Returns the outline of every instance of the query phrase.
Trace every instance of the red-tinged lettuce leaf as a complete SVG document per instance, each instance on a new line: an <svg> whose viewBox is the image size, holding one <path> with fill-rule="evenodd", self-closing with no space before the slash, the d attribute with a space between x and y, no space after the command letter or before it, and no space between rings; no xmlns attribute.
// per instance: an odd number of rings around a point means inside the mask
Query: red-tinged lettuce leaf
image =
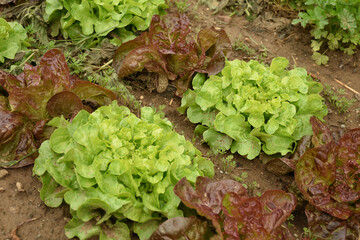
<svg viewBox="0 0 360 240"><path fill-rule="evenodd" d="M188 35L191 32L189 20L185 14L176 13L172 13L161 17L158 15L154 15L151 23L149 29L149 38L150 44L156 46L156 47L160 53L173 55L174 54L187 54L195 47L195 43L193 39L189 38Z"/></svg>
<svg viewBox="0 0 360 240"><path fill-rule="evenodd" d="M1 93L2 89L0 87L0 110L9 110L9 106L7 97L6 97Z"/></svg>
<svg viewBox="0 0 360 240"><path fill-rule="evenodd" d="M267 220L265 227L269 232L281 226L281 224L285 222L294 210L296 206L296 198L293 194L285 192L281 190L268 190L262 194L262 195L259 199L263 204L265 208L264 210Z"/></svg>
<svg viewBox="0 0 360 240"><path fill-rule="evenodd" d="M25 63L24 69L22 73L17 76L17 79L21 81L23 84L23 86L36 86L42 84L41 75L38 68L31 65L27 63Z"/></svg>
<svg viewBox="0 0 360 240"><path fill-rule="evenodd" d="M51 119L45 119L37 122L35 124L32 130L32 133L37 143L40 143L50 138L51 135L55 128L47 125L46 126L47 122Z"/></svg>
<svg viewBox="0 0 360 240"><path fill-rule="evenodd" d="M355 202L360 204L360 128L349 131L343 135L339 141L338 146L336 150L337 156L336 183L330 191L332 198L339 202L349 202L347 203ZM356 207L355 211L360 212L360 207Z"/></svg>
<svg viewBox="0 0 360 240"><path fill-rule="evenodd" d="M70 88L71 84L71 80L68 66L64 55L60 49L52 49L43 55L40 61L39 67L39 71L41 75L41 79L43 84L51 87L54 93L54 94Z"/></svg>
<svg viewBox="0 0 360 240"><path fill-rule="evenodd" d="M217 232L221 233L221 225L220 221L221 221L219 214L214 212L211 207L207 203L203 203L201 199L202 196L193 189L190 183L185 179L187 178L183 178L176 184L174 188L174 192L181 200L187 207L197 210L198 214L207 218L211 220L214 226L217 230ZM219 200L219 196L217 200L218 202Z"/></svg>
<svg viewBox="0 0 360 240"><path fill-rule="evenodd" d="M69 90L71 92L78 96L82 101L84 104L88 104L93 108L97 108L101 106L108 105L113 101L117 99L117 95L112 91L90 82L81 80L80 79L76 79ZM85 105L83 109L89 110Z"/></svg>
<svg viewBox="0 0 360 240"><path fill-rule="evenodd" d="M109 90L92 83L80 80L69 74L69 70L63 54L59 49L53 49L44 54L39 63L36 67L26 64L22 74L15 76L0 70L0 97L1 125L0 156L1 165L8 166L20 162L17 166L22 166L33 162L37 148L44 140L48 139L53 129L44 124L53 117L61 114L70 119L74 117L79 110L84 109L90 111L100 106L107 105L117 98L116 94Z"/></svg>
<svg viewBox="0 0 360 240"><path fill-rule="evenodd" d="M168 79L174 80L177 77L168 71L166 66L167 64L166 60L162 54L152 45L145 45L134 49L125 57L121 66L117 71L119 77L124 77L133 74L137 72L141 72L145 69L148 72L155 73L159 76L155 80L155 84L159 93L165 91L168 85ZM118 63L115 64L119 65Z"/></svg>
<svg viewBox="0 0 360 240"><path fill-rule="evenodd" d="M9 98L8 96L10 106L12 111L18 112L26 116L32 121L37 121L48 118L48 115L46 111L46 106L47 102L51 97L53 95L52 91L48 87L44 85L38 86L32 86L20 88L13 88L9 93Z"/></svg>
<svg viewBox="0 0 360 240"><path fill-rule="evenodd" d="M119 74L121 70L121 67L126 56L133 50L138 47L143 46L148 44L148 34L147 32L143 32L141 35L134 39L125 43L121 44L119 48L116 50L113 61L113 65L114 69L117 69L117 73Z"/></svg>
<svg viewBox="0 0 360 240"><path fill-rule="evenodd" d="M9 101L12 111L17 111L28 117L30 120L35 121L41 120L50 117L46 109L47 103L53 96L65 90L70 90L76 94L79 92L79 96L82 101L92 97L94 101L98 101L98 105L104 105L109 104L112 100L116 99L116 95L111 91L89 82L79 80L71 76L64 56L60 49L53 49L44 54L40 61L40 65L36 67L26 64L23 73L16 77L0 71L0 82L3 87L9 94ZM62 107L67 108L66 104Z"/></svg>
<svg viewBox="0 0 360 240"><path fill-rule="evenodd" d="M20 167L25 166L31 164L33 164L34 160L37 156L36 152L37 146L33 137L32 132L33 124L25 117L19 113L9 111L0 109L0 167L10 167L14 165L19 161L21 162L15 166Z"/></svg>
<svg viewBox="0 0 360 240"><path fill-rule="evenodd" d="M214 28L201 30L198 34L196 43L189 35L190 31L188 18L184 15L177 13L171 15L162 17L155 16L149 30L149 39L151 44L157 47L160 52L165 55L168 65L168 69L177 76L176 83L177 91L177 95L180 95L187 90L191 82L192 77L195 72L198 72L211 74L216 74L221 71L225 63L225 56L231 49L231 44L229 39L224 30L217 31Z"/></svg>
<svg viewBox="0 0 360 240"><path fill-rule="evenodd" d="M313 115L310 119L310 122L312 126L313 133L312 142L314 146L314 147L318 147L322 145L326 144L334 140L331 133L330 129L322 122L317 118L314 116Z"/></svg>
<svg viewBox="0 0 360 240"><path fill-rule="evenodd" d="M316 148L312 148L304 154L296 165L295 174L295 179L297 184L305 199L319 210L327 213L333 216L344 220L349 218L353 213L360 213L360 128L351 130L344 135L337 144L334 140L326 144Z"/></svg>
<svg viewBox="0 0 360 240"><path fill-rule="evenodd" d="M174 80L177 88L176 94L180 95L187 90L190 84L193 74L198 71L203 73L216 74L224 67L226 54L231 50L231 44L229 39L224 31L218 31L213 28L201 30L198 34L196 42L191 33L189 21L185 14L174 13L159 17L158 15L153 16L152 21L150 25L148 34L143 34L137 38L120 46L116 52L114 58L114 67L117 71L120 77L124 77L134 73L146 70L157 74L159 78L155 79L155 84L159 92L165 91L168 84L168 80Z"/></svg>
<svg viewBox="0 0 360 240"><path fill-rule="evenodd" d="M80 98L75 94L71 92L67 91L63 91L63 92L58 93L51 97L47 103L46 109L51 118L63 115L66 119L72 119L80 110L84 109L84 106Z"/></svg>
<svg viewBox="0 0 360 240"><path fill-rule="evenodd" d="M21 87L25 86L25 83L20 79L0 69L0 89L2 88L7 92L8 92L14 87Z"/></svg>
<svg viewBox="0 0 360 240"><path fill-rule="evenodd" d="M332 142L317 148L312 148L305 153L297 164L295 171L295 179L300 191L303 193L305 199L311 204L317 207L319 210L327 212L334 216L342 219L346 219L351 215L352 211L346 203L339 203L332 199L329 191L330 185L334 184L336 177L336 161L335 152L336 144Z"/></svg>
<svg viewBox="0 0 360 240"><path fill-rule="evenodd" d="M39 66L35 67L28 64L26 65L23 73L16 77L4 72L0 70L0 82L1 86L7 93L11 110L19 112L26 116L33 121L38 121L51 117L46 109L48 101L55 95L64 91L69 91L77 95L81 101L92 103L95 106L107 105L117 98L116 93L89 82L80 80L70 75L68 67L63 54L60 49L51 49L41 58ZM63 109L67 107L68 103L64 101Z"/></svg>
<svg viewBox="0 0 360 240"><path fill-rule="evenodd" d="M342 162L347 159L359 160L360 152L359 153L360 145L360 128L358 128L350 130L343 135L339 141L339 144L338 155Z"/></svg>
<svg viewBox="0 0 360 240"><path fill-rule="evenodd" d="M220 214L221 212L221 203L223 198L226 193L233 192L240 196L246 196L246 190L239 182L231 180L225 180L215 181L205 177L197 177L195 188L197 188L194 190L189 181L186 180L186 178L181 179L174 187L174 192L182 201L187 207L192 208L197 210L198 214L207 218L212 221L213 224L219 234L222 234L221 226L223 221Z"/></svg>
<svg viewBox="0 0 360 240"><path fill-rule="evenodd" d="M318 240L358 240L360 236L360 214L355 214L350 217L346 220L342 220L334 217L329 214L319 211L311 205L307 205L305 212L307 217L309 229L311 232L312 237L314 237Z"/></svg>
<svg viewBox="0 0 360 240"><path fill-rule="evenodd" d="M198 42L202 51L202 56L205 55L203 66L199 66L196 70L197 72L206 73L210 75L214 75L220 72L224 68L225 62L226 57L228 53L232 49L231 42L224 30L217 30L213 27L209 29L204 29L199 32L198 37Z"/></svg>
<svg viewBox="0 0 360 240"><path fill-rule="evenodd" d="M24 72L18 76L13 76L9 74L4 74L0 69L0 83L7 92L9 96L8 97L9 103L12 111L19 112L28 117L32 121L37 121L48 118L48 115L46 109L46 102L55 94L71 86L69 71L64 56L61 51L57 49L53 49L44 54L40 61L39 66L35 67L28 64L24 67Z"/></svg>
<svg viewBox="0 0 360 240"><path fill-rule="evenodd" d="M225 215L224 226L224 233L227 239L240 239L245 237L246 239L253 238L256 232L256 236L261 238L267 235L266 231L264 228L263 216L262 211L263 207L261 202L256 198L242 197L237 195L233 193L229 193L224 196L223 202L223 207Z"/></svg>
<svg viewBox="0 0 360 240"><path fill-rule="evenodd" d="M231 192L225 195L222 207L225 214L224 229L226 239L232 239L236 240L245 239L287 239L288 233L287 229L282 225L291 214L296 205L296 198L292 194L279 190L271 190L266 192L260 197L243 197Z"/></svg>
<svg viewBox="0 0 360 240"><path fill-rule="evenodd" d="M195 240L200 240L209 239L210 232L210 228L208 226L206 221L203 221L193 216L189 217L177 217L169 219L160 225L152 235L149 240L190 240L188 239Z"/></svg>
<svg viewBox="0 0 360 240"><path fill-rule="evenodd" d="M195 191L185 178L181 179L175 186L174 191L186 206L196 209L199 214L211 220L221 239L233 240L254 239L252 240L271 239L293 239L289 231L283 224L295 208L296 204L296 198L292 194L279 190L271 190L266 192L260 197L248 197L246 193L246 189L238 182L231 180L223 180L217 181L202 177L198 177L195 186Z"/></svg>
<svg viewBox="0 0 360 240"><path fill-rule="evenodd" d="M6 73L0 70L0 86L2 86L7 93L8 97L8 100L12 110L15 111L20 112L26 116L30 119L36 121L46 116L44 109L45 105L42 105L43 98L47 99L50 97L52 89L44 86L40 83L41 77L39 73L37 68L30 65L26 63L24 68L24 72L17 76L14 76L8 73Z"/></svg>
<svg viewBox="0 0 360 240"><path fill-rule="evenodd" d="M246 189L239 182L232 180L223 180L215 181L211 179L204 177L198 177L195 186L196 190L200 195L202 202L211 207L214 213L219 214L221 210L221 203L223 198L225 194L231 192L235 193L240 196L246 196L247 194Z"/></svg>

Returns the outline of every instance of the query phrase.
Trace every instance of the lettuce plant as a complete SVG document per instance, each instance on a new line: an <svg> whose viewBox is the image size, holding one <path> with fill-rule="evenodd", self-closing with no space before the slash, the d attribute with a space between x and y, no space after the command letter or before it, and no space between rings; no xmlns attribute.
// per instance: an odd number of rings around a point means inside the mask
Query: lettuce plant
<svg viewBox="0 0 360 240"><path fill-rule="evenodd" d="M349 218L345 220L334 217L328 213L317 210L316 208L308 204L305 211L307 218L309 227L308 228L310 231L313 238L311 239L332 240L355 240L359 239L360 233L360 214L352 214Z"/></svg>
<svg viewBox="0 0 360 240"><path fill-rule="evenodd" d="M297 161L295 171L295 179L298 186L304 197L313 207L308 207L307 214L310 228L316 233L316 236L327 236L322 239L334 239L330 233L337 233L338 239L357 239L360 234L358 224L360 217L360 128L349 130L337 141L332 137L331 131L326 126L316 119L312 119L315 134L313 138L313 142L316 147L310 149L303 154L301 158Z"/></svg>
<svg viewBox="0 0 360 240"><path fill-rule="evenodd" d="M217 239L237 240L244 239L249 240L292 239L286 226L282 225L296 207L296 199L292 194L279 190L270 190L265 192L259 197L251 197L247 196L246 190L241 183L231 180L221 180L217 181L202 177L198 177L195 186L194 190L189 181L183 178L175 185L174 192L186 206L197 210L198 214L211 220L218 234ZM184 226L185 229L193 234L200 231L205 232L201 224L197 223L197 227L188 227ZM171 227L167 231L171 232Z"/></svg>
<svg viewBox="0 0 360 240"><path fill-rule="evenodd" d="M201 157L200 152L188 141L182 136L173 131L171 123L163 118L150 107L141 108L141 119L132 114L128 108L119 105L114 101L111 105L101 107L91 114L83 110L78 113L70 124L62 118L54 118L49 124L57 128L48 140L42 143L33 170L35 174L39 176L43 185L40 195L45 204L51 207L57 207L64 201L69 204L73 218L65 227L66 235L70 238L77 236L81 239L86 239L94 235L103 235L107 233L104 229L116 221L113 231L119 233L116 239L130 239L129 230L134 231L142 239L148 239L164 217L169 218L182 216L182 211L178 209L181 200L173 193L174 186L181 178L186 177L194 183L197 176L214 176L214 168L212 162ZM83 228L93 229L84 233Z"/></svg>
<svg viewBox="0 0 360 240"><path fill-rule="evenodd" d="M40 61L39 65L35 67L29 64L25 65L23 73L17 76L15 76L0 70L0 154L0 162L1 166L8 166L20 162L19 166L32 164L37 155L35 152L40 145L42 141L49 137L49 129L45 125L51 118L62 115L71 120L80 110L85 109L89 111L96 107L109 104L118 97L115 93L90 82L80 80L69 74L69 70L64 56L61 51L57 49L53 49L44 54Z"/></svg>
<svg viewBox="0 0 360 240"><path fill-rule="evenodd" d="M26 31L20 23L14 22L8 22L4 19L0 17L0 63L3 63L5 60L5 58L10 59L14 59L17 52L26 49L26 42L27 36Z"/></svg>
<svg viewBox="0 0 360 240"><path fill-rule="evenodd" d="M133 40L121 45L116 52L114 58L114 67L121 78L135 73L144 71L152 73L156 75L152 80L158 92L162 92L166 90L170 80L174 81L177 89L177 95L182 95L189 87L192 77L195 72L207 73L211 75L216 74L223 68L226 54L231 50L231 46L229 38L223 30L218 31L213 28L204 29L199 32L196 40L192 37L188 18L183 14L175 13L167 15L161 17L157 15L154 16L150 25L149 30Z"/></svg>
<svg viewBox="0 0 360 240"><path fill-rule="evenodd" d="M325 144L311 149L304 153L297 163L295 171L295 179L300 190L306 199L319 210L326 212L335 217L342 219L347 219L354 213L360 213L360 183L359 179L360 165L360 128L347 131L338 142L332 139Z"/></svg>
<svg viewBox="0 0 360 240"><path fill-rule="evenodd" d="M309 201L305 211L308 222L308 227L313 238L328 240L340 240L357 239L360 235L359 220L360 222L360 215L358 207L360 200L346 199L354 194L358 195L358 189L359 181L356 172L359 171L359 165L356 166L355 161L345 155L349 154L357 158L358 163L360 158L352 153L359 153L359 134L354 134L350 137L346 135L342 136L348 138L345 145L353 150L343 148L340 150L347 153L341 155L343 159L339 159L336 150L338 143L345 141L336 134L332 132L320 121L313 116L310 120L314 134L312 138L303 143L291 159L281 158L288 165L295 170L295 175L300 191L304 194L304 198ZM346 168L342 162L349 160L352 167L351 171L345 170ZM338 201L336 196L341 196L342 200ZM328 151L331 147L335 150ZM300 175L305 173L305 177ZM329 149L324 151L325 147Z"/></svg>
<svg viewBox="0 0 360 240"><path fill-rule="evenodd" d="M85 39L92 35L97 36L105 36L112 31L120 37L115 39L119 43L135 38L134 32L146 30L149 26L151 19L154 14L164 14L163 8L168 8L164 0L124 0L120 1L112 0L101 1L91 0L46 0L46 5L44 18L46 22L50 23L51 34L56 37L60 31L65 38L71 38L75 40Z"/></svg>
<svg viewBox="0 0 360 240"><path fill-rule="evenodd" d="M310 117L314 115L321 118L327 114L327 109L323 99L319 94L322 89L322 85L312 80L307 74L306 70L302 68L297 68L287 71L288 61L285 57L274 58L269 68L256 61L245 62L239 60L227 61L225 67L220 74L206 78L203 74L196 75L192 83L193 89L184 93L181 106L178 110L182 113L186 113L191 122L200 124L195 131L203 135L204 139L214 151L224 151L231 149L232 153L236 152L247 157L248 159L252 159L259 155L261 150L270 155L278 153L284 155L294 150L297 141L305 135L312 135L312 130L309 121Z"/></svg>

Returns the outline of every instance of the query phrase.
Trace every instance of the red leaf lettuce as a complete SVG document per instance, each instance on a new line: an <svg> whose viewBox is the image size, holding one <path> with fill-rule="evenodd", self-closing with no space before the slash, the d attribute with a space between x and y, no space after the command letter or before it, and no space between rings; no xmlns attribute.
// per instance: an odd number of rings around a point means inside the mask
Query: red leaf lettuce
<svg viewBox="0 0 360 240"><path fill-rule="evenodd" d="M358 240L360 235L360 214L354 214L345 220L340 219L333 216L324 212L319 211L314 206L308 205L305 211L308 221L309 229L311 233L311 236L319 240Z"/></svg>
<svg viewBox="0 0 360 240"><path fill-rule="evenodd" d="M37 155L35 153L41 142L50 136L49 130L46 126L46 122L54 117L62 115L66 118L71 119L82 109L93 111L90 106L95 107L108 104L117 98L116 94L111 91L89 82L80 80L70 74L69 69L64 56L61 50L53 49L44 54L40 61L39 65L35 67L29 64L25 65L23 73L17 76L15 76L0 70L0 165L4 167L13 165L20 162L16 167L32 164Z"/></svg>
<svg viewBox="0 0 360 240"><path fill-rule="evenodd" d="M349 130L338 140L333 137L334 134L321 122L313 116L311 122L314 134L312 138L312 144L314 147L305 152L296 163L295 174L295 179L297 184L305 199L310 203L306 209L306 214L308 221L309 228L313 236L320 240L341 240L358 239L360 235L360 226L359 228L360 215L360 128Z"/></svg>
<svg viewBox="0 0 360 240"><path fill-rule="evenodd" d="M348 219L351 215L360 213L360 128L350 130L343 135L338 142L332 138L331 133L321 122L313 118L312 123L316 131L314 131L315 144L320 146L311 149L304 153L296 165L295 172L295 179L297 184L305 199L318 210L323 211L333 216L344 220Z"/></svg>
<svg viewBox="0 0 360 240"><path fill-rule="evenodd" d="M164 92L168 85L168 80L174 80L177 88L177 95L181 95L189 87L192 77L195 72L207 73L211 75L217 74L224 66L225 59L227 54L231 49L231 43L225 31L212 28L203 29L197 35L196 42L191 33L189 21L185 14L174 13L163 16L154 15L149 28L149 32L145 32L134 40L125 43L120 46L116 52L114 58L114 66L120 78L145 70L148 72L156 74L155 85L158 92Z"/></svg>
<svg viewBox="0 0 360 240"><path fill-rule="evenodd" d="M175 185L174 192L182 201L187 207L196 209L199 214L211 220L221 239L233 240L248 239L292 239L287 229L283 224L295 208L296 204L296 200L293 195L280 190L272 190L266 191L261 197L251 197L247 196L246 189L238 182L231 180L224 180L216 181L203 177L198 177L195 186L195 191L185 178L182 179Z"/></svg>

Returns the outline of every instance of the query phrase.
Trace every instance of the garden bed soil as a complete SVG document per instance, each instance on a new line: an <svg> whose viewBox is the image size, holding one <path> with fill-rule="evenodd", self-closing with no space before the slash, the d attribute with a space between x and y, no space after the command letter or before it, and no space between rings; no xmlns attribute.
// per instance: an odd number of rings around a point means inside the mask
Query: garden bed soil
<svg viewBox="0 0 360 240"><path fill-rule="evenodd" d="M291 12L274 11L275 8L263 9L262 13L255 20L249 21L242 16L230 16L222 10L214 16L206 5L198 5L196 1L189 0L187 13L191 21L193 30L197 31L202 28L211 27L222 28L227 32L233 44L240 41L249 48L256 51L249 54L240 50L231 52L229 60L237 58L244 60L255 59L269 64L273 57L281 56L289 59L291 67L303 67L320 82L332 85L335 90L343 88L348 99L360 97L344 86L345 85L356 91L360 92L360 51L350 57L339 51L332 51L328 53L330 59L327 66L318 66L311 58L311 37L307 29L291 25ZM64 204L60 207L55 209L49 208L40 200L39 193L42 184L32 174L32 165L19 169L7 169L8 174L0 177L0 239L22 240L49 239L65 240L64 226L70 219L68 206ZM181 99L173 94L173 88L169 87L168 91L161 94L149 91L140 85L129 83L131 93L145 106L156 106L165 105L164 111L168 119L174 124L176 131L183 135L202 151L204 155L212 159L215 164L216 170L215 178L220 179L240 177L244 171L249 176L243 179L248 186L252 186L250 191L255 194L271 189L279 189L288 190L294 183L293 175L278 176L268 171L258 158L251 161L247 160L236 154L234 156L235 165L230 167L222 160L228 155L212 155L206 144L202 144L201 139L194 138L193 131L195 126L176 110L180 105ZM360 127L359 110L359 101L352 106L347 113L342 114L327 101L329 113L325 119L328 126L335 131ZM294 235L300 237L303 229L306 225L306 219L302 206L294 214L294 220L290 222L290 228ZM177 11L177 7L171 7L168 11Z"/></svg>

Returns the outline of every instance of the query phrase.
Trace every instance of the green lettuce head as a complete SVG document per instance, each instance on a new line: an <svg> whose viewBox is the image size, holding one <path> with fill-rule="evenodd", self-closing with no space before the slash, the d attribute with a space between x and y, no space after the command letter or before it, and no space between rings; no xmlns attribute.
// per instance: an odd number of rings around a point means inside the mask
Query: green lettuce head
<svg viewBox="0 0 360 240"><path fill-rule="evenodd" d="M73 218L65 228L66 235L70 238L76 236L83 240L95 235L100 235L100 239L130 239L129 231L135 231L142 240L148 238L160 223L160 219L182 216L182 211L178 209L181 200L173 193L174 185L184 176L194 184L197 176L214 176L213 163L201 157L201 152L182 136L173 131L171 123L163 118L150 107L144 107L141 111L141 118L136 117L128 108L119 105L114 101L111 105L101 107L91 114L85 111L80 111L71 123L61 118L54 118L49 124L57 128L51 136L50 140L44 142L39 149L39 156L35 161L33 172L40 177L43 184L40 194L42 200L50 207L57 207L64 201L69 204ZM108 237L115 234L116 238Z"/></svg>
<svg viewBox="0 0 360 240"><path fill-rule="evenodd" d="M17 52L21 50L26 49L26 44L25 39L26 41L27 37L26 31L20 23L14 22L8 22L4 19L0 17L0 63L3 63L5 60L5 58L10 59L14 59Z"/></svg>
<svg viewBox="0 0 360 240"><path fill-rule="evenodd" d="M225 67L219 75L210 76L207 80L203 74L197 74L193 80L193 90L189 90L184 94L181 107L177 110L184 114L186 110L190 122L202 124L196 128L196 132L203 134L204 139L213 150L224 151L231 149L232 153L236 152L250 159L257 157L261 150L270 155L278 153L284 155L294 150L297 141L305 135L312 135L312 129L309 121L311 116L316 116L321 119L327 114L327 108L323 99L319 94L323 88L321 84L312 80L304 68L296 68L289 71L285 69L289 63L286 58L279 57L274 59L269 67L256 61L245 62L239 60L227 61Z"/></svg>

